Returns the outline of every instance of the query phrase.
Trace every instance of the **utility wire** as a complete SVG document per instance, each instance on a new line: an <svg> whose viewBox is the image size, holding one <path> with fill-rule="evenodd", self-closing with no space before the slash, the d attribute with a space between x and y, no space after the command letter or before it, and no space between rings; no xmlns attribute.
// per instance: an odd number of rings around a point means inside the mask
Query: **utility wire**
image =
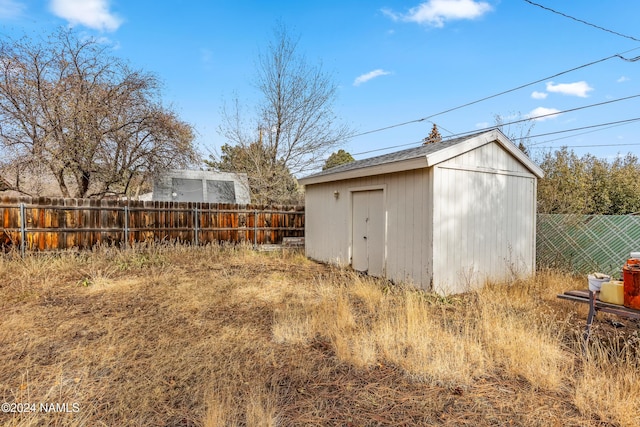
<svg viewBox="0 0 640 427"><path fill-rule="evenodd" d="M523 0L525 2L551 12L573 20L584 24L603 31L616 35L635 41L640 42L640 39L617 32L591 23L586 21L566 14L553 9L534 2L529 0Z"/></svg>
<svg viewBox="0 0 640 427"><path fill-rule="evenodd" d="M608 126L612 127L618 125L627 124L635 122L640 121L640 117L637 118L622 120L581 127L565 130L551 132L529 136L530 137L516 138L513 140L519 140L559 134L562 133L571 132L580 130L591 129L599 127ZM552 141L544 141L537 143L529 144L530 147L550 142ZM576 134L571 136L577 136Z"/></svg>
<svg viewBox="0 0 640 427"><path fill-rule="evenodd" d="M625 121L624 123L614 124L613 125L604 127L600 129L595 129L570 135L552 139L548 140L538 143L531 145L536 145L545 143L549 143L565 139L571 138L582 135L598 132L609 129L633 123L635 121ZM526 139L526 137L521 138L517 138L516 140ZM607 125L606 123L602 126Z"/></svg>
<svg viewBox="0 0 640 427"><path fill-rule="evenodd" d="M640 117L636 118L610 122L587 126L557 131L534 135L527 137L514 139L514 141L521 140L527 138L534 138L570 132L587 129L591 129L604 126L628 124L633 122L640 121ZM409 146L413 146L424 143L422 141L416 141L414 142L406 143L393 146L369 150L351 154L354 156L360 155L397 148ZM556 113L552 113L532 118L505 123L500 126L505 126L518 123L525 121L552 115L560 114L564 112L587 108L604 104L602 103L598 103ZM478 133L496 128L497 126L489 128L479 129L454 135L456 137L474 133ZM606 102L604 103L614 102L640 96L640 94L634 96ZM537 145L541 143L532 144L531 146ZM543 143L547 143L552 141L544 141ZM442 140L450 139L449 137Z"/></svg>
<svg viewBox="0 0 640 427"><path fill-rule="evenodd" d="M636 118L604 123L593 125L557 131L541 134L533 135L526 137L512 139L513 142L525 139L535 138L557 134L567 133L587 129L592 129L592 130L571 135L564 137L544 141L539 143L529 144L529 148L535 150L559 148L557 147L539 147L536 145L552 142L585 134L599 131L640 121L640 117ZM395 148L420 145L425 141L422 140L413 142L355 153L351 156L356 156L380 151L384 151ZM639 144L611 144L589 145L570 145L565 147L572 148L615 146L635 146ZM319 165L325 163L325 159L320 159L313 163ZM475 130L466 133L475 133L481 131ZM603 129L595 129L593 128L606 127ZM509 125L512 123L506 123L503 125ZM443 140L449 139L448 137Z"/></svg>
<svg viewBox="0 0 640 427"><path fill-rule="evenodd" d="M365 151L357 153L353 153L352 156L367 154L375 152L384 151L395 148L399 148L403 147L412 146L425 143L424 142L424 140L419 140L421 141L418 141L407 143L386 147L370 150Z"/></svg>
<svg viewBox="0 0 640 427"><path fill-rule="evenodd" d="M479 103L493 98L519 90L529 86L553 79L559 76L584 68L609 60L615 58L621 59L628 62L635 62L640 60L640 56L632 58L625 58L623 55L640 48L638 47L616 54L576 67L555 74L532 82L521 85L517 87L494 94L468 103L455 107L421 118L367 131L352 135L348 138L354 138L415 123L426 121L430 121L429 119Z"/></svg>
<svg viewBox="0 0 640 427"><path fill-rule="evenodd" d="M603 105L640 97L640 94L633 95L616 99L588 105L560 111L545 114L541 115L518 120L502 124L501 126L505 126L529 121L558 115L566 113ZM463 136L472 133L487 131L493 129L498 126L492 126L488 127L479 129L465 132L453 135L450 137L454 137Z"/></svg>
<svg viewBox="0 0 640 427"><path fill-rule="evenodd" d="M632 146L640 146L640 143L635 143L631 144L605 144L583 145L567 145L562 147L571 148L585 148L606 147L627 146L627 147ZM559 147L554 147L551 146L547 147L534 147L531 149L535 150L552 149L557 148Z"/></svg>

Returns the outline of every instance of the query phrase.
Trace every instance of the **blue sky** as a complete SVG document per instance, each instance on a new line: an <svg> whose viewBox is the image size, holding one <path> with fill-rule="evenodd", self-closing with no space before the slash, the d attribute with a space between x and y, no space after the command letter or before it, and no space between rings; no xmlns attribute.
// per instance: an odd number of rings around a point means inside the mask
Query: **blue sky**
<svg viewBox="0 0 640 427"><path fill-rule="evenodd" d="M508 121L518 117L536 116L611 101L608 105L582 109L536 120L531 134L537 135L640 118L640 97L622 101L615 100L640 94L640 63L613 58L552 78L547 77L619 54L628 59L640 56L639 28L640 4L637 0L583 1L536 0L538 4L605 29L597 28L520 0L394 0L252 1L46 0L0 0L0 37L34 36L70 24L80 33L98 37L113 46L114 54L129 61L133 66L155 73L164 84L163 100L195 127L202 153L218 150L225 141L217 134L221 106L236 94L249 105L258 94L252 86L257 52L264 50L278 20L300 37L298 48L313 63L321 63L324 70L332 73L339 88L335 111L358 134L423 118L430 119L360 136L345 142L343 148L361 158L416 145L437 124L443 137L494 125L496 113ZM621 125L612 125L533 138L535 153L565 144L580 155L590 153L608 160L629 152L640 156L640 120ZM444 114L439 113L540 79L539 83Z"/></svg>

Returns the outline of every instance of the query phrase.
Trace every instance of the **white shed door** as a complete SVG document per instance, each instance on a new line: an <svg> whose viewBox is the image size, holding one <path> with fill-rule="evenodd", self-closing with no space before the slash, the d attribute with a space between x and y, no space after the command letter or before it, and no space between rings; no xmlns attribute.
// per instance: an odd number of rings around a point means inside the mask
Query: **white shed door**
<svg viewBox="0 0 640 427"><path fill-rule="evenodd" d="M352 246L353 250L352 257L352 268L358 271L366 272L370 275L379 277L383 275L384 253L385 244L384 239L385 220L383 198L383 190L374 190L370 191L361 191L352 193L353 197L352 222Z"/></svg>

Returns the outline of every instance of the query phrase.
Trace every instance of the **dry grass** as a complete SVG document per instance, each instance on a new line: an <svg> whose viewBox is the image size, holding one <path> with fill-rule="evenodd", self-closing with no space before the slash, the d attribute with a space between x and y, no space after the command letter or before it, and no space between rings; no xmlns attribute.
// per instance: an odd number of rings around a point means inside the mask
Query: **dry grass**
<svg viewBox="0 0 640 427"><path fill-rule="evenodd" d="M582 353L580 337L587 309L555 299L558 292L584 284L554 272L542 272L534 279L489 285L477 292L446 298L383 282L309 261L299 254L257 253L242 247L154 247L125 252L105 248L79 255L29 256L23 260L11 254L0 259L0 401L18 403L67 403L70 413L0 413L0 426L103 426L124 425L179 426L371 426L458 425L595 426L636 426L640 405L639 327L628 320L624 329L613 329L600 314L586 356Z"/></svg>

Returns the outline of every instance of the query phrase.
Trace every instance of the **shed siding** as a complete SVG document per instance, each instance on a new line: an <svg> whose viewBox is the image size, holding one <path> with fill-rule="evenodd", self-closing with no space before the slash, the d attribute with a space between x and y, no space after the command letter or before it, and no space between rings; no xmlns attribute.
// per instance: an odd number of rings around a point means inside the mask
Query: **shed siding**
<svg viewBox="0 0 640 427"><path fill-rule="evenodd" d="M434 168L434 250L434 290L444 293L462 292L481 284L487 279L498 280L509 277L512 272L533 273L535 257L534 246L531 241L535 223L535 177L468 170L447 167L452 164L459 165L459 159L452 159L451 163L447 162Z"/></svg>
<svg viewBox="0 0 640 427"><path fill-rule="evenodd" d="M355 191L383 187L386 216L385 257L385 276L395 281L409 282L419 287L427 289L431 280L431 243L430 212L427 201L431 199L429 178L431 174L427 168L397 173L372 176L323 184L307 185L306 190L306 211L313 214L307 214L305 235L307 256L316 260L349 266L351 253L351 193ZM336 190L339 194L338 198L333 197Z"/></svg>
<svg viewBox="0 0 640 427"><path fill-rule="evenodd" d="M480 167L491 169L502 172L514 172L534 177L534 175L520 162L506 151L496 142L491 142L476 149L454 158L445 163L449 165Z"/></svg>
<svg viewBox="0 0 640 427"><path fill-rule="evenodd" d="M310 258L342 265L350 265L352 252L352 209L353 193L359 191L382 190L385 219L383 275L390 279L445 294L462 292L482 284L487 280L509 279L515 274L533 274L535 263L536 180L543 172L517 150L498 130L494 134L480 135L455 144L428 147L419 151L425 158L412 152L414 157L402 157L408 153L362 163L362 169L354 168L309 178L306 188L306 251Z"/></svg>

